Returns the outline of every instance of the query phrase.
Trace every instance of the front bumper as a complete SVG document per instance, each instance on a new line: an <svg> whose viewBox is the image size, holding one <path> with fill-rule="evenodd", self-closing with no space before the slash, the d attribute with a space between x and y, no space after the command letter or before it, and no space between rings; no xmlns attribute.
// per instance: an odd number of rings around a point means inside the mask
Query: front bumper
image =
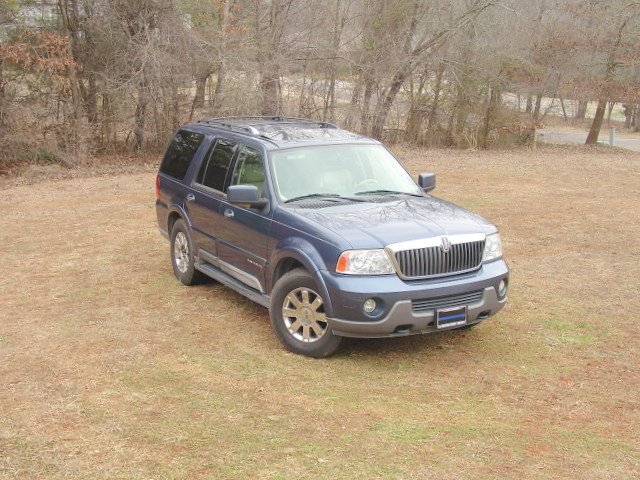
<svg viewBox="0 0 640 480"><path fill-rule="evenodd" d="M501 280L508 281L509 270L505 262L501 259L482 266L478 271L458 276L422 281L404 281L395 276L371 277L350 277L325 271L321 273L331 301L331 310L327 318L334 334L342 336L370 338L402 336L440 331L435 323L435 310L424 310L414 309L412 301L425 300L463 295L472 292L480 292L479 298L467 305L467 325L477 323L495 314L503 308L508 297L498 298L498 286ZM366 315L362 310L362 305L367 298L374 298L381 306L380 310L375 312L373 316Z"/></svg>

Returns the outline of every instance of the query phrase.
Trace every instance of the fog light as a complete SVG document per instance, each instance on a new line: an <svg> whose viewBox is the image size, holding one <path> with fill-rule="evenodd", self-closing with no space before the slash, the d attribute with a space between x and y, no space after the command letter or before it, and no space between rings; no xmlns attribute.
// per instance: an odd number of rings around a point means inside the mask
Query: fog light
<svg viewBox="0 0 640 480"><path fill-rule="evenodd" d="M499 284L498 291L498 295L500 299L504 298L506 296L507 292L507 284L506 280L503 279Z"/></svg>
<svg viewBox="0 0 640 480"><path fill-rule="evenodd" d="M373 312L376 309L377 305L376 301L372 298L369 298L364 302L363 307L364 312L369 314Z"/></svg>

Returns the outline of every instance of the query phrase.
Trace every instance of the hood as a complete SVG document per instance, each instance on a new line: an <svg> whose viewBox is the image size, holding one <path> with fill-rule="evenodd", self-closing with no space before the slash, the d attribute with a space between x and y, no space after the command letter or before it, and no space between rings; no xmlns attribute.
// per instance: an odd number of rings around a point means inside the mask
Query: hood
<svg viewBox="0 0 640 480"><path fill-rule="evenodd" d="M353 248L381 248L393 243L447 235L478 233L490 234L496 231L496 227L485 219L453 204L431 196L421 197L385 198L383 203L375 202L350 203L321 208L294 208L295 214L320 225L339 235L349 242Z"/></svg>

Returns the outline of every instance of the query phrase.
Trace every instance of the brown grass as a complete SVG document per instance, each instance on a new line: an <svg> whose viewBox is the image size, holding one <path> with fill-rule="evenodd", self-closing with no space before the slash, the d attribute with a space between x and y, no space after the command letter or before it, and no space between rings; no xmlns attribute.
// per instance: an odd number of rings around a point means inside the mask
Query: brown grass
<svg viewBox="0 0 640 480"><path fill-rule="evenodd" d="M400 147L395 149L411 171L435 171L438 175L437 194L487 216L500 226L512 274L510 304L502 313L471 331L390 340L350 341L338 357L317 361L289 354L279 346L269 327L266 311L216 283L189 289L178 284L171 273L167 243L157 232L153 202L153 173L51 181L0 190L0 239L3 274L0 278L0 478L216 478L382 478L459 479L638 478L640 474L640 335L638 281L640 277L640 155L551 147L538 152L483 152L427 151Z"/></svg>

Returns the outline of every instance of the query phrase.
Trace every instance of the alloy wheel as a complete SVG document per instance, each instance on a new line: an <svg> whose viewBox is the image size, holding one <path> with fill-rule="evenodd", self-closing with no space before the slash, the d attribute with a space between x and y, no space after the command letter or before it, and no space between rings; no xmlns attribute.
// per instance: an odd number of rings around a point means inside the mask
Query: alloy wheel
<svg viewBox="0 0 640 480"><path fill-rule="evenodd" d="M188 241L186 236L184 232L180 231L176 235L174 242L174 257L177 268L181 273L185 273L188 269L189 265L189 250Z"/></svg>
<svg viewBox="0 0 640 480"><path fill-rule="evenodd" d="M322 297L316 292L311 289L304 287L293 289L285 298L283 304L282 310L284 322L290 334L296 339L306 343L311 343L319 340L324 336L328 329L328 325L324 309Z"/></svg>

